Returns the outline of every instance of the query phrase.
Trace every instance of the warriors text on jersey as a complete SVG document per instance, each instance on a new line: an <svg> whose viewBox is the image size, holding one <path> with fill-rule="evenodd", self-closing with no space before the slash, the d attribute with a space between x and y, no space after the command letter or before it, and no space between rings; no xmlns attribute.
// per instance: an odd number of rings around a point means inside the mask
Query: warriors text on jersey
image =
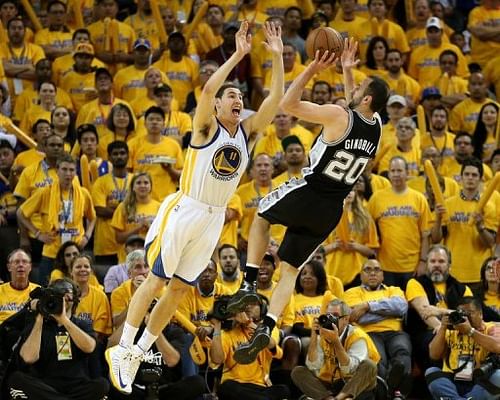
<svg viewBox="0 0 500 400"><path fill-rule="evenodd" d="M203 203L215 206L225 206L235 191L249 161L249 156L247 146L247 138L241 124L237 128L236 134L232 137L219 121L217 121L218 126L217 131L210 142L203 146L190 146L187 153L185 164L180 181L180 191L186 195Z"/></svg>
<svg viewBox="0 0 500 400"><path fill-rule="evenodd" d="M323 140L323 134L320 135L310 151L310 166L303 169L303 176L312 189L326 195L345 198L365 168L369 160L374 157L377 150L382 129L380 117L376 112L371 121L356 111L348 110L348 125L343 136L334 142L328 143Z"/></svg>

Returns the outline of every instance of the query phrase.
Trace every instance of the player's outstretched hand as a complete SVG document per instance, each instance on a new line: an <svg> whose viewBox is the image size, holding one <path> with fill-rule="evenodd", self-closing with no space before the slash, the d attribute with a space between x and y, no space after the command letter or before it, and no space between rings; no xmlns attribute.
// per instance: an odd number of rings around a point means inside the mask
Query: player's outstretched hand
<svg viewBox="0 0 500 400"><path fill-rule="evenodd" d="M251 48L251 44L252 38L251 34L249 32L249 22L245 20L241 22L239 30L235 33L236 49L236 53L242 57L250 52Z"/></svg>
<svg viewBox="0 0 500 400"><path fill-rule="evenodd" d="M273 21L269 22L266 22L263 26L264 33L266 40L263 44L267 50L273 53L281 55L283 51L283 43L281 37L281 26L276 25Z"/></svg>
<svg viewBox="0 0 500 400"><path fill-rule="evenodd" d="M358 43L353 37L349 38L345 38L344 43L344 47L343 51L341 55L341 63L343 68L354 68L360 63L360 59L356 58L357 55Z"/></svg>
<svg viewBox="0 0 500 400"><path fill-rule="evenodd" d="M314 74L322 71L335 65L336 61L336 56L334 52L330 52L327 50L321 55L320 51L317 49L314 60L309 64L309 68L313 70Z"/></svg>

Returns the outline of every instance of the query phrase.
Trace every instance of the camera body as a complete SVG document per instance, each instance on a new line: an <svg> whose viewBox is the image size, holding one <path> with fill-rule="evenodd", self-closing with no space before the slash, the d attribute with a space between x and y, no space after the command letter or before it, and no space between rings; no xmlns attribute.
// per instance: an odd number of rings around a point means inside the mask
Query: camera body
<svg viewBox="0 0 500 400"><path fill-rule="evenodd" d="M37 307L37 311L43 316L47 318L52 315L57 315L61 314L63 310L64 298L64 293L58 290L51 287L44 288L40 287L35 289L29 294L32 299L38 299Z"/></svg>
<svg viewBox="0 0 500 400"><path fill-rule="evenodd" d="M459 309L453 311L448 315L449 321L451 325L457 325L463 323L467 321L467 314L463 311Z"/></svg>
<svg viewBox="0 0 500 400"><path fill-rule="evenodd" d="M490 353L486 358L480 367L474 370L473 377L476 381L478 379L489 378L494 371L500 368L500 354Z"/></svg>
<svg viewBox="0 0 500 400"><path fill-rule="evenodd" d="M323 314L318 317L318 322L321 327L325 329L332 330L333 330L332 324L339 328L339 318L331 313L326 313L328 314Z"/></svg>

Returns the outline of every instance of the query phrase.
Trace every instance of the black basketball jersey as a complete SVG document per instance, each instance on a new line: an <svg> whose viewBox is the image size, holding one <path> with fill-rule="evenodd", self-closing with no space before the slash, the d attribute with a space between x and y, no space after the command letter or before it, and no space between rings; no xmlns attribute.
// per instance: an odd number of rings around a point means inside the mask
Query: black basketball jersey
<svg viewBox="0 0 500 400"><path fill-rule="evenodd" d="M334 142L328 143L323 140L323 134L319 135L309 154L310 166L303 169L303 175L308 184L316 191L332 197L339 197L344 198L351 191L352 187L364 170L369 160L374 157L378 147L382 129L382 125L379 115L375 112L373 120L369 120L356 111L348 109L348 126L343 136Z"/></svg>

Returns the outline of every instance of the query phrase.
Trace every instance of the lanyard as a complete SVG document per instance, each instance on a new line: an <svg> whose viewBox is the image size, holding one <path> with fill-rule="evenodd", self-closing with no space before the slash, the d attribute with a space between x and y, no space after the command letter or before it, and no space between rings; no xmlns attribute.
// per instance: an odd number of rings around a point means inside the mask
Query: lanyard
<svg viewBox="0 0 500 400"><path fill-rule="evenodd" d="M124 179L124 184L122 188L119 187L116 178L116 177L113 172L112 174L112 178L115 189L115 193L116 193L118 198L116 199L120 202L122 202L126 196L128 183L128 172L126 175Z"/></svg>
<svg viewBox="0 0 500 400"><path fill-rule="evenodd" d="M433 133L430 133L431 141L432 141L434 146L440 153L441 157L443 157L443 155L446 149L447 141L448 137L445 131L444 137L445 135L445 140L442 149L439 149L432 134Z"/></svg>
<svg viewBox="0 0 500 400"><path fill-rule="evenodd" d="M48 185L52 184L53 180L50 176L48 172L49 170L49 166L46 160L42 160L41 163L42 170L45 176L45 180L43 181L47 182Z"/></svg>
<svg viewBox="0 0 500 400"><path fill-rule="evenodd" d="M62 194L62 190L60 196L60 197L63 210L62 211L62 227L64 227L69 221L71 214L71 209L73 205L73 189L71 189L69 193L69 199L68 201L64 201Z"/></svg>
<svg viewBox="0 0 500 400"><path fill-rule="evenodd" d="M23 45L23 48L19 57L15 55L14 51L11 45L11 43L8 43L9 52L13 61L14 64L24 64L24 60L26 57L26 45Z"/></svg>

